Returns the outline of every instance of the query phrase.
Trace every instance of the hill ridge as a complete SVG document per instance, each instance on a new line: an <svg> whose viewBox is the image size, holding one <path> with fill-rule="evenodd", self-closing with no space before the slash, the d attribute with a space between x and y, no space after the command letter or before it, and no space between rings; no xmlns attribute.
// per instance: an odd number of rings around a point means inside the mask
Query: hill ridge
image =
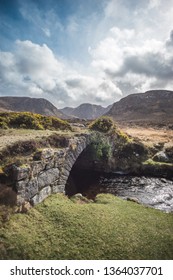
<svg viewBox="0 0 173 280"><path fill-rule="evenodd" d="M123 98L119 101L114 103L112 107L106 114L107 115L114 118L117 122L128 122L126 123L132 122L137 123L144 122L142 123L165 124L173 124L173 91L169 90L151 90L141 93L135 93L127 96Z"/></svg>
<svg viewBox="0 0 173 280"><path fill-rule="evenodd" d="M23 97L14 96L2 96L4 97L0 97L0 111L17 111L21 112L25 111L29 112L36 113L48 116L53 116L61 118L66 118L66 116L51 103L51 102L44 98Z"/></svg>
<svg viewBox="0 0 173 280"><path fill-rule="evenodd" d="M74 108L70 107L66 107L62 109L61 108L61 112L70 116L70 117L74 117L84 119L95 119L106 113L109 110L112 105L107 106L109 107L104 107L100 105L93 104L86 102L87 103L83 103L78 106Z"/></svg>

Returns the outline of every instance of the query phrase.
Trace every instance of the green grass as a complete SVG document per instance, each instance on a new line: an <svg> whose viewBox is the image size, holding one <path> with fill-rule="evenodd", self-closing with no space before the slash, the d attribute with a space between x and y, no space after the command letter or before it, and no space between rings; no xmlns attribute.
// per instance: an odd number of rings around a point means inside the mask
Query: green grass
<svg viewBox="0 0 173 280"><path fill-rule="evenodd" d="M173 215L130 202L124 201L109 194L102 194L98 195L95 203L86 203L78 199L73 201L60 194L51 196L26 214L13 214L8 222L1 221L0 238L0 258L3 259L173 259Z"/></svg>
<svg viewBox="0 0 173 280"><path fill-rule="evenodd" d="M172 163L160 162L154 161L153 159L150 159L146 160L144 163L143 161L143 165L158 166L173 166L173 164Z"/></svg>

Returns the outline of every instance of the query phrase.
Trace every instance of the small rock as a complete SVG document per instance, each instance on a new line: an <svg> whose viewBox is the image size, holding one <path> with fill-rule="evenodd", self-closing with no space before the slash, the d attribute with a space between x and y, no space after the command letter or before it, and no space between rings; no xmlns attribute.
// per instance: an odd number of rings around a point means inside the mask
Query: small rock
<svg viewBox="0 0 173 280"><path fill-rule="evenodd" d="M134 203L140 204L139 200L135 197L127 197L127 201L136 202Z"/></svg>
<svg viewBox="0 0 173 280"><path fill-rule="evenodd" d="M22 211L20 212L25 213L27 213L31 208L32 207L30 203L29 202L25 202L22 206Z"/></svg>
<svg viewBox="0 0 173 280"><path fill-rule="evenodd" d="M27 213L32 207L30 203L28 202L24 202L21 206L17 207L16 211L14 212L19 213Z"/></svg>
<svg viewBox="0 0 173 280"><path fill-rule="evenodd" d="M167 180L164 178L162 178L160 179L162 183L167 183Z"/></svg>
<svg viewBox="0 0 173 280"><path fill-rule="evenodd" d="M80 193L78 193L73 196L76 198L82 198L84 196Z"/></svg>

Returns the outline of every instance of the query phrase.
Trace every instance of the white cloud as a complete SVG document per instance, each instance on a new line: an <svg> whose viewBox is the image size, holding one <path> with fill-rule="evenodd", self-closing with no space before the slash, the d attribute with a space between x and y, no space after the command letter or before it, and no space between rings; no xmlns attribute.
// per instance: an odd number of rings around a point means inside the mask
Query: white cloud
<svg viewBox="0 0 173 280"><path fill-rule="evenodd" d="M59 61L56 59L52 51L44 44L41 46L37 44L34 44L30 41L19 41L19 40L16 42L17 46L16 56L17 62L17 67L19 72L23 75L25 75L29 77L33 82L37 83L40 87L44 89L44 91L48 90L52 90L54 89L56 85L56 81L61 74L63 73L63 69L64 65Z"/></svg>
<svg viewBox="0 0 173 280"><path fill-rule="evenodd" d="M151 9L155 8L160 6L161 2L161 0L149 0L149 3L148 8Z"/></svg>
<svg viewBox="0 0 173 280"><path fill-rule="evenodd" d="M58 15L57 10L48 5L49 9L39 9L35 2L31 2L19 0L20 4L20 12L22 16L32 27L33 37L28 35L32 39L23 41L19 40L15 42L15 50L7 52L0 52L0 89L2 94L11 94L41 96L51 100L56 106L76 106L84 102L99 103L105 106L117 100L122 96L132 92L148 90L154 88L171 88L173 84L172 80L173 74L173 36L170 32L173 28L173 0L134 0L130 1L124 0L118 1L112 0L106 1L100 0L100 11L94 11L90 14L82 10L82 5L73 13L68 13L63 16ZM85 3L85 8L89 4Z"/></svg>
<svg viewBox="0 0 173 280"><path fill-rule="evenodd" d="M90 48L89 52L92 57L92 66L97 69L99 75L113 81L123 92L123 83L129 85L129 89L133 89L133 92L141 90L148 90L152 88L156 88L158 84L162 88L168 87L172 85L173 69L173 54L170 47L172 43L172 32L169 40L163 41L152 38L142 37L140 33L133 29L121 29L117 27L112 27L109 32L107 37L100 41L94 49ZM126 92L122 93L126 95ZM127 87L125 87L126 91Z"/></svg>
<svg viewBox="0 0 173 280"><path fill-rule="evenodd" d="M18 94L24 94L39 95L45 92L54 90L61 76L64 72L64 65L55 57L53 53L45 44L41 46L37 44L34 44L30 41L22 41L18 40L16 43L16 51L13 53L1 52L0 55L1 75L1 79L3 79L3 87L6 87L9 82L15 89L16 87L15 94L18 90Z"/></svg>
<svg viewBox="0 0 173 280"><path fill-rule="evenodd" d="M58 106L68 106L66 105L74 106L84 102L99 103L106 105L113 103L117 96L121 95L121 90L109 79L106 80L101 77L96 78L95 76L91 75L81 74L76 70L72 69L68 64L58 59L46 44L41 45L35 44L28 40L24 41L16 40L16 49L14 53L6 52L0 52L0 63L1 69L0 76L3 81L0 89L2 93L5 90L10 91L9 84L10 82L12 91L8 94L15 94L22 95L41 96L49 99Z"/></svg>

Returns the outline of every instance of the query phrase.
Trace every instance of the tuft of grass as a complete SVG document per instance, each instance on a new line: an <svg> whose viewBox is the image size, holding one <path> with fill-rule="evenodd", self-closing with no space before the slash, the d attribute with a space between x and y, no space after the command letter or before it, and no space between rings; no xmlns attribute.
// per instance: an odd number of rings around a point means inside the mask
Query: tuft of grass
<svg viewBox="0 0 173 280"><path fill-rule="evenodd" d="M61 194L57 194L51 196L25 214L12 214L9 220L4 222L0 218L0 259L173 259L173 214L169 214L150 208L130 202L125 201L109 194L101 194L97 196L96 203L79 203L79 201L71 200Z"/></svg>
<svg viewBox="0 0 173 280"><path fill-rule="evenodd" d="M160 162L154 161L154 160L150 158L151 159L147 159L144 163L143 161L143 165L149 165L154 167L154 166L158 167L156 166L161 166L159 167L164 166L173 166L173 164L172 163Z"/></svg>
<svg viewBox="0 0 173 280"><path fill-rule="evenodd" d="M134 140L131 136L131 139L126 133L119 129L116 131L118 137L122 142L127 143L133 143L133 139Z"/></svg>

